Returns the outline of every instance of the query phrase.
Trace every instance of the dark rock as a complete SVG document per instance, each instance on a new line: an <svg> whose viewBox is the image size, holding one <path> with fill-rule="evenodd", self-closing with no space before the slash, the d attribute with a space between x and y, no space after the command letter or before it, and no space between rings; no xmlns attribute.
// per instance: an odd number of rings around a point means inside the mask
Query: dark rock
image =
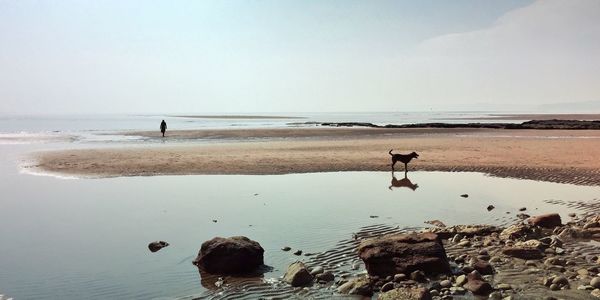
<svg viewBox="0 0 600 300"><path fill-rule="evenodd" d="M293 254L298 256L302 255L302 250L298 250L293 253Z"/></svg>
<svg viewBox="0 0 600 300"><path fill-rule="evenodd" d="M296 287L303 286L307 285L311 283L313 279L313 277L308 270L304 263L298 261L291 264L288 268L282 280L292 285L290 286Z"/></svg>
<svg viewBox="0 0 600 300"><path fill-rule="evenodd" d="M494 209L496 207L492 205L489 205L487 208L488 211L490 211Z"/></svg>
<svg viewBox="0 0 600 300"><path fill-rule="evenodd" d="M156 252L165 247L169 246L169 244L167 242L163 241L157 241L149 243L148 247L151 252Z"/></svg>
<svg viewBox="0 0 600 300"><path fill-rule="evenodd" d="M476 270L481 274L486 275L490 275L494 273L494 270L492 266L487 262L482 260L476 259L472 261L471 260L470 266L475 270Z"/></svg>
<svg viewBox="0 0 600 300"><path fill-rule="evenodd" d="M413 271L410 275L410 279L415 281L418 282L423 282L427 280L426 276L424 272L420 270L415 270L417 271Z"/></svg>
<svg viewBox="0 0 600 300"><path fill-rule="evenodd" d="M333 273L330 271L326 271L322 273L316 275L316 280L320 282L329 282L334 281L335 277Z"/></svg>
<svg viewBox="0 0 600 300"><path fill-rule="evenodd" d="M380 291L382 292L386 292L390 290L394 289L394 284L392 282L388 282L386 283L382 286Z"/></svg>
<svg viewBox="0 0 600 300"><path fill-rule="evenodd" d="M263 256L264 250L259 243L242 236L228 238L216 237L203 243L197 257L193 263L208 273L217 274L240 274L252 272L263 265Z"/></svg>
<svg viewBox="0 0 600 300"><path fill-rule="evenodd" d="M466 198L470 197L469 196L468 194L462 194L461 197Z"/></svg>
<svg viewBox="0 0 600 300"><path fill-rule="evenodd" d="M379 294L377 299L382 300L396 300L400 299L405 300L431 300L432 298L431 294L427 289L418 287L408 288L410 287L404 287L395 289Z"/></svg>
<svg viewBox="0 0 600 300"><path fill-rule="evenodd" d="M552 214L548 214L536 216L529 218L528 221L531 225L547 228L552 228L563 225L562 224L561 219L559 214L553 213Z"/></svg>
<svg viewBox="0 0 600 300"><path fill-rule="evenodd" d="M436 234L430 233L393 234L367 240L361 243L358 248L358 252L359 256L363 261L369 274L383 277L400 273L409 273L420 270L428 274L449 273L450 268L444 247Z"/></svg>
<svg viewBox="0 0 600 300"><path fill-rule="evenodd" d="M540 259L543 257L543 253L538 249L537 248L521 247L507 247L502 250L502 253L508 256L524 259Z"/></svg>
<svg viewBox="0 0 600 300"><path fill-rule="evenodd" d="M286 246L280 249L283 251L289 251L292 249L290 247Z"/></svg>
<svg viewBox="0 0 600 300"><path fill-rule="evenodd" d="M480 274L476 270L467 275L467 283L462 286L476 295L486 295L492 292L493 288L489 283L484 281Z"/></svg>

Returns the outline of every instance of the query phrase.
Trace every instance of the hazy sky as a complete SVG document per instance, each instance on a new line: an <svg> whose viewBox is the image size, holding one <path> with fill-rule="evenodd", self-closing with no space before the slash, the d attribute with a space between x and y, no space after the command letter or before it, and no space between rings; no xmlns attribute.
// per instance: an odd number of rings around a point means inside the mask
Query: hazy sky
<svg viewBox="0 0 600 300"><path fill-rule="evenodd" d="M600 101L600 0L554 0L532 1L513 0L403 1L284 1L280 0L266 1L54 1L0 0L0 113L152 113L352 111L459 110L470 109L531 109L545 104Z"/></svg>

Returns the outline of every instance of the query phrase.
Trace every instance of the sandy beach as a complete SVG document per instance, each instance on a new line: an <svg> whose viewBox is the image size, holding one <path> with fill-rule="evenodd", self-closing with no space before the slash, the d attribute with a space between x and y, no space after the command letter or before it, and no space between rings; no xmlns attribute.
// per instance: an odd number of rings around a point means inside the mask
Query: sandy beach
<svg viewBox="0 0 600 300"><path fill-rule="evenodd" d="M47 172L80 176L101 177L199 174L276 174L347 171L390 171L390 157L387 152L392 148L397 153L419 152L420 157L409 165L409 170L446 171L476 171L496 176L588 185L600 184L600 131L455 129L382 129L360 128L293 128L287 129L223 130L194 130L169 132L167 139L186 139L195 140L218 139L220 143L175 143L165 146L149 146L114 148L64 150L35 153L32 168ZM159 132L136 132L131 134L158 139ZM397 171L403 171L403 165L397 165Z"/></svg>

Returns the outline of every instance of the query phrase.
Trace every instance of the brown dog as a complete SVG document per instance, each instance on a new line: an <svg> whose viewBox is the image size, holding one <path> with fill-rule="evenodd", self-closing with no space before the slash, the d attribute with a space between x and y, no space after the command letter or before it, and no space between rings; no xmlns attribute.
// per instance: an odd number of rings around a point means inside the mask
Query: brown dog
<svg viewBox="0 0 600 300"><path fill-rule="evenodd" d="M394 154L392 153L393 149L388 152L391 156L392 162L391 167L392 165L392 171L394 171L394 167L397 162L399 161L405 164L405 174L407 171L407 165L414 157L414 159L418 158L419 155L415 152L413 151L412 153L408 154Z"/></svg>

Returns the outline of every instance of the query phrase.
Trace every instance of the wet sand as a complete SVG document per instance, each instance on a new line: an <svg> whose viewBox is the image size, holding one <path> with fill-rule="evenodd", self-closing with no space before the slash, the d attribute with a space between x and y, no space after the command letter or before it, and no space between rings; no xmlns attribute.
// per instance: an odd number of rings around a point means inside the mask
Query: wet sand
<svg viewBox="0 0 600 300"><path fill-rule="evenodd" d="M45 172L96 177L203 174L278 174L339 171L388 171L390 162L389 149L395 149L396 153L418 152L420 157L409 164L409 170L454 171L472 171L488 173L496 176L588 185L600 185L600 131L525 130L455 129L383 129L361 128L299 128L295 129L207 130L171 131L167 139L216 140L220 143L175 143L171 146L147 146L105 149L83 149L43 152L34 154L35 162L28 167ZM137 132L132 134L159 139L157 132ZM403 165L397 165L397 170L403 171Z"/></svg>

